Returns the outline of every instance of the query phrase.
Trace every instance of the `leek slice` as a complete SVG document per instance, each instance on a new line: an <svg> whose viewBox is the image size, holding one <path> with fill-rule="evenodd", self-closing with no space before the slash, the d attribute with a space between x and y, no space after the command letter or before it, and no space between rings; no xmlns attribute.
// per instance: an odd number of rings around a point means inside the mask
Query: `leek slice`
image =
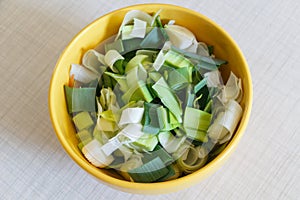
<svg viewBox="0 0 300 200"><path fill-rule="evenodd" d="M83 83L88 83L96 79L98 79L98 75L92 71L86 68L81 65L75 64L73 64L71 65L70 76L74 75L74 79Z"/></svg>
<svg viewBox="0 0 300 200"><path fill-rule="evenodd" d="M89 162L91 162L94 166L102 168L107 166L112 163L114 159L113 156L106 156L103 152L101 148L101 144L95 139L92 140L92 141L87 144L82 148L82 152Z"/></svg>
<svg viewBox="0 0 300 200"><path fill-rule="evenodd" d="M121 39L118 39L111 43L106 43L104 47L105 49L105 51L106 53L111 50L115 50L119 52L120 53L124 52L125 48L124 50L124 46L123 43Z"/></svg>
<svg viewBox="0 0 300 200"><path fill-rule="evenodd" d="M118 33L116 37L116 39L119 39L119 37L121 33L123 26L124 26L133 21L134 18L142 20L147 22L148 25L151 25L152 19L153 19L152 16L151 17L148 13L138 10L132 10L128 12L127 12L125 16L119 29Z"/></svg>
<svg viewBox="0 0 300 200"><path fill-rule="evenodd" d="M65 85L64 87L65 91L66 98L68 111L70 113L78 112L82 111L95 112L96 108L95 102L96 88L73 88Z"/></svg>
<svg viewBox="0 0 300 200"><path fill-rule="evenodd" d="M134 68L141 65L142 64L146 61L150 59L149 58L147 55L137 55L131 59L127 64L125 68L125 72L127 73Z"/></svg>
<svg viewBox="0 0 300 200"><path fill-rule="evenodd" d="M236 102L240 102L240 101L242 97L242 90L241 79L236 77L234 73L232 72L231 72L228 80L225 86L224 92L225 94L225 98L228 99L232 99L238 101Z"/></svg>
<svg viewBox="0 0 300 200"><path fill-rule="evenodd" d="M206 150L202 150L192 147L188 147L190 148L186 149L185 153L184 153L185 155L181 157L177 160L178 167L184 172L188 174L193 172L199 169L203 166L204 166L207 160L207 156L203 157L203 153L198 153ZM199 146L198 148L203 148Z"/></svg>
<svg viewBox="0 0 300 200"><path fill-rule="evenodd" d="M78 142L84 141L91 140L93 139L91 134L88 130L84 129L82 130L78 132L77 131L76 138L80 141Z"/></svg>
<svg viewBox="0 0 300 200"><path fill-rule="evenodd" d="M239 122L242 115L242 109L240 105L234 100L229 100L225 105L225 111L219 113L213 123L209 128L208 131L208 135L211 139L220 143L221 144L226 142L230 140L238 123Z"/></svg>
<svg viewBox="0 0 300 200"><path fill-rule="evenodd" d="M144 108L127 108L123 110L120 118L119 125L120 126L131 123L140 123L143 117L144 113Z"/></svg>
<svg viewBox="0 0 300 200"><path fill-rule="evenodd" d="M142 136L137 140L130 144L133 147L135 147L135 149L146 152L153 151L157 144L158 144L158 140L156 136L152 134L143 133L145 134Z"/></svg>
<svg viewBox="0 0 300 200"><path fill-rule="evenodd" d="M193 129L206 131L208 128L209 127L212 116L208 113L194 108L186 107L184 115L184 120L183 125L185 128L189 128Z"/></svg>
<svg viewBox="0 0 300 200"><path fill-rule="evenodd" d="M115 62L119 60L123 60L124 58L118 51L114 50L109 50L105 55L104 59L106 64L110 67L113 72L118 72L118 71L114 66Z"/></svg>
<svg viewBox="0 0 300 200"><path fill-rule="evenodd" d="M160 178L164 176L168 173L168 169L165 166L163 162L160 158L161 157L157 157L152 160L148 162L137 168L133 169L128 172L133 181L138 182L148 183L153 182Z"/></svg>
<svg viewBox="0 0 300 200"><path fill-rule="evenodd" d="M92 126L93 124L94 126L94 122L91 117L89 113L87 112L81 112L77 114L73 117L73 121L77 129L80 131L84 129L86 129Z"/></svg>
<svg viewBox="0 0 300 200"><path fill-rule="evenodd" d="M182 172L177 165L173 164L169 166L168 165L169 173L167 175L157 180L158 181L164 181L173 180L181 176L182 174Z"/></svg>
<svg viewBox="0 0 300 200"><path fill-rule="evenodd" d="M165 150L169 153L175 153L178 148L183 144L186 139L186 137L185 136L177 138L170 133L171 132L161 132L158 134L158 138L160 143Z"/></svg>
<svg viewBox="0 0 300 200"><path fill-rule="evenodd" d="M134 18L133 28L130 34L131 37L136 38L144 38L146 34L146 32L147 22L136 18Z"/></svg>
<svg viewBox="0 0 300 200"><path fill-rule="evenodd" d="M143 165L142 159L141 156L137 155L133 154L135 155L133 155L123 164L121 166L118 172L127 180L129 181L133 181L129 174L127 172L131 170L139 167Z"/></svg>
<svg viewBox="0 0 300 200"><path fill-rule="evenodd" d="M97 121L97 126L99 130L113 132L117 130L118 130L118 126L117 126L116 122L105 119L101 117L99 117Z"/></svg>
<svg viewBox="0 0 300 200"><path fill-rule="evenodd" d="M113 92L111 88L102 88L100 92L99 102L100 102L103 109L104 110L112 110L112 112L117 113L119 109L119 107L118 102L117 102L115 93Z"/></svg>
<svg viewBox="0 0 300 200"><path fill-rule="evenodd" d="M133 38L131 39L123 40L123 44L124 48L125 49L123 53L122 53L123 55L129 52L131 52L135 50L137 50L141 48L140 45L140 43L144 40L140 38Z"/></svg>
<svg viewBox="0 0 300 200"><path fill-rule="evenodd" d="M159 120L158 122L157 112L157 108L161 105L149 103L145 102L144 105L145 110L144 114L143 125L143 131L146 133L156 134L160 131Z"/></svg>
<svg viewBox="0 0 300 200"><path fill-rule="evenodd" d="M101 54L95 50L91 49L92 50L88 50L83 56L82 60L82 64L88 69L96 73L101 75L103 73L103 69L102 71L101 66L105 65L104 56L105 55Z"/></svg>
<svg viewBox="0 0 300 200"><path fill-rule="evenodd" d="M209 49L207 45L203 42L199 42L198 44L197 53L199 55L208 57L209 55L210 57Z"/></svg>
<svg viewBox="0 0 300 200"><path fill-rule="evenodd" d="M167 39L164 33L163 32L164 30L162 28L154 27L146 36L140 44L141 49L142 48L157 49L161 49L166 41Z"/></svg>
<svg viewBox="0 0 300 200"><path fill-rule="evenodd" d="M120 87L120 89L122 92L126 92L129 88L127 84L126 77L125 75L121 75L109 72L105 71L107 72L104 72L104 74L108 75L113 78L117 81Z"/></svg>
<svg viewBox="0 0 300 200"><path fill-rule="evenodd" d="M163 77L159 79L152 87L155 91L163 104L173 113L179 123L183 122L182 121L181 114L182 116L182 111L181 106L177 98L171 89L163 78Z"/></svg>
<svg viewBox="0 0 300 200"><path fill-rule="evenodd" d="M156 56L157 56L158 52L159 51L153 50L145 50L141 49L143 50L138 50L136 51L136 55L143 55L148 57L150 62L153 62L154 61Z"/></svg>
<svg viewBox="0 0 300 200"><path fill-rule="evenodd" d="M134 68L127 72L127 74L126 78L127 84L129 87L133 87L136 86L136 85L138 81L142 81L145 82L147 78L147 72L144 68L143 65L139 65L135 67Z"/></svg>
<svg viewBox="0 0 300 200"><path fill-rule="evenodd" d="M143 154L144 157L142 159L144 163L146 163L158 157L162 160L165 166L167 166L171 164L174 160L172 156L163 148L159 145L156 145L156 146L153 151L144 153Z"/></svg>
<svg viewBox="0 0 300 200"><path fill-rule="evenodd" d="M224 85L223 82L220 71L216 70L213 71L209 72L208 72L204 74L205 79L206 77L207 82L207 86L210 88L217 87L215 88L222 87Z"/></svg>
<svg viewBox="0 0 300 200"><path fill-rule="evenodd" d="M190 67L186 67L182 68L171 70L168 76L167 82L170 87L174 90L179 90L187 86L191 81L192 68Z"/></svg>
<svg viewBox="0 0 300 200"><path fill-rule="evenodd" d="M207 82L207 79L205 78L203 79L198 83L194 86L194 93L196 93L200 90L205 86L206 86Z"/></svg>
<svg viewBox="0 0 300 200"><path fill-rule="evenodd" d="M144 81L140 80L136 83L138 84L135 86L130 87L129 89L122 97L123 102L126 104L131 101L135 101L144 100L147 102L151 102L153 99L153 98L146 85Z"/></svg>
<svg viewBox="0 0 300 200"><path fill-rule="evenodd" d="M169 50L165 55L165 60L166 64L167 64L175 68L185 68L193 67L193 64L190 62L191 61L180 54L172 50Z"/></svg>
<svg viewBox="0 0 300 200"><path fill-rule="evenodd" d="M191 31L186 28L182 26L176 25L165 25L165 30L167 33L170 41L177 47L181 49L185 49L191 46L194 40L196 40L196 39L194 35Z"/></svg>

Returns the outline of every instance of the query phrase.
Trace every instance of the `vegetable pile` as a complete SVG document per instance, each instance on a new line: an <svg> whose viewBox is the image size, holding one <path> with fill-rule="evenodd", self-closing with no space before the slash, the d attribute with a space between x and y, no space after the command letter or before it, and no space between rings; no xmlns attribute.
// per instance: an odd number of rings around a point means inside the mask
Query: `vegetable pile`
<svg viewBox="0 0 300 200"><path fill-rule="evenodd" d="M198 42L193 33L186 28L178 25L172 19L164 25L160 18L160 10L152 16L139 10L132 10L126 14L117 34L112 42L106 42L101 44L102 51L90 49L83 56L81 64L71 64L69 84L64 86L68 111L77 131L78 147L89 162L95 166L101 168L113 169L127 180L137 182L157 182L175 179L198 170L220 153L231 139L242 115L242 109L239 103L242 97L242 89L241 80L231 72L228 82L224 84L218 67L225 65L226 61L216 58L213 53L213 46L209 46L202 42Z"/></svg>

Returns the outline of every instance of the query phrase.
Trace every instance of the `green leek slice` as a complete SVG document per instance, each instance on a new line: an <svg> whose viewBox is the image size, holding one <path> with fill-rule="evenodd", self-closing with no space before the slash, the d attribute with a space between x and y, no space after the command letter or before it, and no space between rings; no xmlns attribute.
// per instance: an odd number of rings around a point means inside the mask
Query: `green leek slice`
<svg viewBox="0 0 300 200"><path fill-rule="evenodd" d="M133 181L129 174L127 172L134 169L139 167L143 165L143 163L141 157L141 156L135 154L131 156L125 163L121 165L120 169L118 171L125 179L129 181Z"/></svg>
<svg viewBox="0 0 300 200"><path fill-rule="evenodd" d="M96 99L95 98L96 92L96 88L73 88L65 85L64 87L65 91L66 98L68 111L70 113L78 112L82 111L95 112L96 108L96 104L95 103Z"/></svg>
<svg viewBox="0 0 300 200"><path fill-rule="evenodd" d="M119 39L115 41L114 42L105 44L105 51L106 53L111 50L115 50L119 52L120 53L124 52L124 47L123 43L121 39Z"/></svg>
<svg viewBox="0 0 300 200"><path fill-rule="evenodd" d="M147 102L151 102L153 99L153 98L146 85L144 81L140 80L137 83L137 85L129 88L129 89L122 97L123 102L126 104L131 101L135 101L144 100Z"/></svg>
<svg viewBox="0 0 300 200"><path fill-rule="evenodd" d="M107 71L103 73L106 74L113 78L117 81L120 86L120 89L122 92L126 92L129 88L127 84L126 77L125 75L121 75L109 72L108 73Z"/></svg>
<svg viewBox="0 0 300 200"><path fill-rule="evenodd" d="M144 62L149 60L149 57L146 55L137 55L131 59L127 64L125 70L126 74L127 73L134 68L144 63Z"/></svg>
<svg viewBox="0 0 300 200"><path fill-rule="evenodd" d="M172 156L162 147L160 145L156 145L156 146L153 151L149 152L143 153L143 159L142 157L143 163L146 163L152 160L157 157L159 157L163 162L165 166L167 166L171 164L174 160Z"/></svg>
<svg viewBox="0 0 300 200"><path fill-rule="evenodd" d="M78 133L77 131L76 138L80 141L92 140L93 139L91 134L90 131L89 131L85 129L82 129L84 130L80 130Z"/></svg>
<svg viewBox="0 0 300 200"><path fill-rule="evenodd" d="M86 129L92 126L93 124L94 126L94 122L93 120L88 112L81 112L77 114L73 117L73 121L77 129L80 131L84 129Z"/></svg>
<svg viewBox="0 0 300 200"><path fill-rule="evenodd" d="M135 149L142 151L148 152L149 151L153 151L157 144L158 144L158 140L156 136L152 134L143 133L145 134L142 136L137 140L130 144L131 146L135 147Z"/></svg>
<svg viewBox="0 0 300 200"><path fill-rule="evenodd" d="M167 39L164 34L162 28L154 27L147 35L140 44L140 47L143 48L156 49L160 49L162 48L164 44Z"/></svg>
<svg viewBox="0 0 300 200"><path fill-rule="evenodd" d="M152 87L155 91L163 104L173 113L179 123L183 122L182 121L181 114L182 116L182 111L181 106L177 99L177 98L171 89L163 78L163 77L159 79Z"/></svg>
<svg viewBox="0 0 300 200"><path fill-rule="evenodd" d="M152 134L156 134L160 131L160 127L157 115L157 108L161 105L149 103L145 102L144 104L145 112L144 110L143 126L143 132Z"/></svg>
<svg viewBox="0 0 300 200"><path fill-rule="evenodd" d="M152 160L148 162L137 168L133 169L129 171L128 172L133 181L138 182L150 183L155 181L164 176L167 174L168 174L168 170L165 166L163 162L160 158L161 157L157 157Z"/></svg>
<svg viewBox="0 0 300 200"><path fill-rule="evenodd" d="M165 60L166 64L167 64L175 68L182 68L187 67L185 68L193 67L193 64L190 62L191 61L180 54L172 50L169 50L165 55Z"/></svg>
<svg viewBox="0 0 300 200"><path fill-rule="evenodd" d="M210 115L212 114L194 108L186 107L184 115L184 119L183 126L186 128L194 129L199 130L206 131L208 128L210 124L212 116Z"/></svg>

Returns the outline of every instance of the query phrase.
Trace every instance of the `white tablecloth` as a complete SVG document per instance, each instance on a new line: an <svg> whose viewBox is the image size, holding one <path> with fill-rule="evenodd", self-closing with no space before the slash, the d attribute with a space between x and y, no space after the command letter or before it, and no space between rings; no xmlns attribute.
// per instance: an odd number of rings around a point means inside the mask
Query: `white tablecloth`
<svg viewBox="0 0 300 200"><path fill-rule="evenodd" d="M141 1L95 0L53 0L49 1L35 0L0 0L0 162L0 199L162 199L299 199L300 193L300 85L300 0L294 0L215 0L205 1L191 0L187 1L179 0ZM149 2L172 3L195 10L211 18L229 32L239 45L244 53L252 73L254 94L253 110L249 124L238 148L222 168L202 182L188 189L174 193L154 196L137 195L120 192L100 183L80 168L66 153L61 146L51 125L48 112L48 87L52 72L59 55L76 33L96 18L113 10L133 4Z"/></svg>

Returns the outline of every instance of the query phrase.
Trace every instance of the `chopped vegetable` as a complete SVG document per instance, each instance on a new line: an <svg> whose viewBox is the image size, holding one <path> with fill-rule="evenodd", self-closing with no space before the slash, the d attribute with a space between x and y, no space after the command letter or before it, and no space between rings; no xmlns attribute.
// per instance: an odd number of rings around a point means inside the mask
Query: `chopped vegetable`
<svg viewBox="0 0 300 200"><path fill-rule="evenodd" d="M122 176L125 180L145 183L165 181L175 179L198 170L220 153L231 140L242 116L243 109L239 103L243 99L242 82L232 71L225 85L219 68L228 62L214 56L214 47L196 39L194 34L184 26L177 25L173 19L164 24L160 17L161 9L152 16L142 11L132 10L126 14L117 35L101 44L102 52L90 49L85 52L82 59L82 63L72 64L70 70L70 81L64 87L67 108L77 132L78 147L89 162L96 167L109 169L113 169Z"/></svg>

